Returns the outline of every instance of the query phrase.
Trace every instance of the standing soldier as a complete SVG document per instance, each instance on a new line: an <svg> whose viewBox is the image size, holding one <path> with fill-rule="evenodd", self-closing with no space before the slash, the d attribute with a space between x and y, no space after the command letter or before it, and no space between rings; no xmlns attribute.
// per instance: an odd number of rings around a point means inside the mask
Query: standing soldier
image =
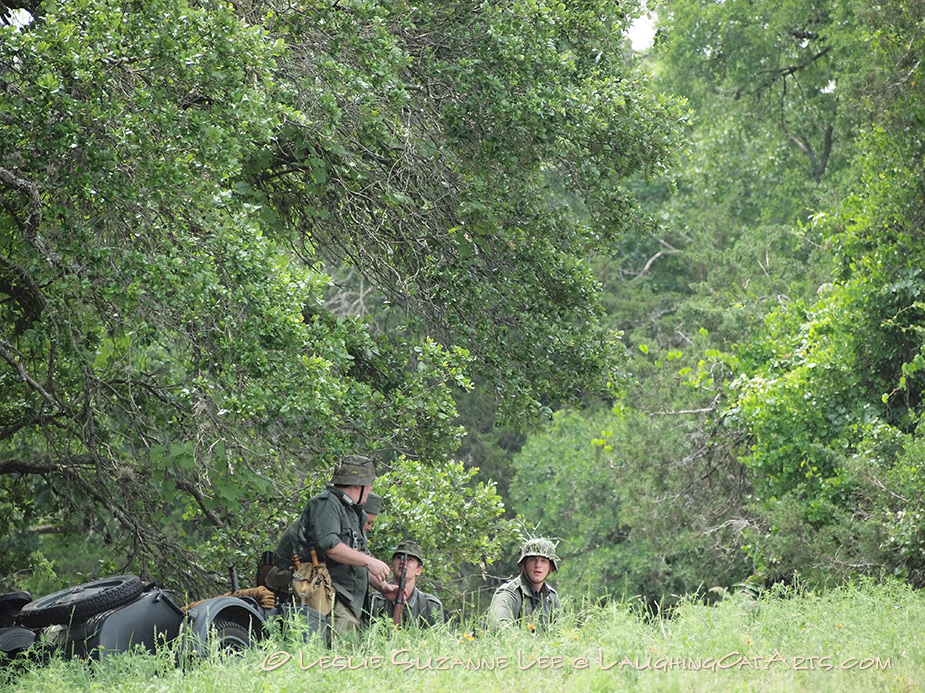
<svg viewBox="0 0 925 693"><path fill-rule="evenodd" d="M331 620L335 634L342 635L359 629L361 616L369 584L390 598L397 593L397 587L388 583L389 566L369 554L364 527L367 518L362 506L375 479L375 468L371 459L354 455L344 459L333 473L330 486L310 499L298 522L285 532L274 556L276 570L267 575L267 583L271 588L281 591L290 591L291 575L292 554L297 553L303 563L311 562L312 550L326 564L335 592Z"/></svg>
<svg viewBox="0 0 925 693"><path fill-rule="evenodd" d="M443 603L435 596L424 592L416 587L416 580L423 571L423 561L421 548L418 543L412 540L405 540L398 545L392 555L391 568L394 579L401 590L402 576L404 572L404 588L400 593L403 597L400 614L397 614L398 600L377 594L371 594L369 612L370 618L386 617L402 625L412 624L423 626L432 626L444 623Z"/></svg>
<svg viewBox="0 0 925 693"><path fill-rule="evenodd" d="M560 607L560 601L556 591L546 583L547 576L557 569L559 560L556 554L556 545L547 538L528 539L523 545L518 562L522 573L498 587L492 598L488 613L488 626L493 631L497 631L522 621L532 630L543 627L554 622Z"/></svg>

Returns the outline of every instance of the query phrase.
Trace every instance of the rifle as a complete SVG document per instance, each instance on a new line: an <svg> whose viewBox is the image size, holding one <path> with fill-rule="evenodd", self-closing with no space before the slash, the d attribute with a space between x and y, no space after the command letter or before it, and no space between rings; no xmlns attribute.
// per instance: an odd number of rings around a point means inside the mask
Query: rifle
<svg viewBox="0 0 925 693"><path fill-rule="evenodd" d="M407 573L407 554L401 553L401 569L398 588L398 593L392 615L393 623L397 626L401 625L403 607L405 603L405 592Z"/></svg>

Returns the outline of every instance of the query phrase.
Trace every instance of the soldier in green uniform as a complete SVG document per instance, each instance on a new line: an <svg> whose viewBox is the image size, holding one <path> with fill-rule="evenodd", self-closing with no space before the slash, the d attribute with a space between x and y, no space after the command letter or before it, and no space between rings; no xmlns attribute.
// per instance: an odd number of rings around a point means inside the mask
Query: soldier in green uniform
<svg viewBox="0 0 925 693"><path fill-rule="evenodd" d="M366 533L369 533L376 519L381 512L382 506L382 497L373 492L370 492L365 504L364 509L367 514L367 520L364 528Z"/></svg>
<svg viewBox="0 0 925 693"><path fill-rule="evenodd" d="M331 618L335 634L341 635L359 629L368 586L372 586L390 598L398 594L397 586L388 584L389 566L369 553L364 527L367 519L363 506L375 478L375 464L366 457L353 455L344 459L333 473L330 486L310 499L299 520L284 532L274 556L276 570L267 575L267 585L281 592L290 592L291 570L292 555L297 552L303 562L310 562L312 549L327 564L336 595Z"/></svg>
<svg viewBox="0 0 925 693"><path fill-rule="evenodd" d="M433 626L444 623L444 615L442 603L436 596L424 592L416 587L416 580L423 571L423 560L421 547L414 540L405 540L398 545L392 555L391 566L393 581L399 584L402 570L402 561L404 555L406 579L404 592L405 600L401 613L401 625ZM396 607L396 598L389 598L372 592L368 611L370 619L383 617L393 619Z"/></svg>
<svg viewBox="0 0 925 693"><path fill-rule="evenodd" d="M528 540L523 544L518 562L521 570L521 574L500 585L493 595L487 616L489 630L496 631L521 623L532 630L540 629L555 621L560 605L560 601L556 591L545 582L549 574L557 569L559 560L556 554L556 545L547 538L536 538Z"/></svg>

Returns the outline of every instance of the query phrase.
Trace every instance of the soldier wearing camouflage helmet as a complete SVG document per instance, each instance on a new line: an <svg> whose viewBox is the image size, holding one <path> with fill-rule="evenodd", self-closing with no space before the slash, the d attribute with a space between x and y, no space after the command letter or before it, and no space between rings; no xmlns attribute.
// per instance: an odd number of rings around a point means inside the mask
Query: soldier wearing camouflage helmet
<svg viewBox="0 0 925 693"><path fill-rule="evenodd" d="M276 568L287 571L293 554L288 551L299 554L302 562L310 562L312 549L328 567L335 592L335 600L331 617L335 634L345 634L359 629L369 584L387 596L394 597L397 593L397 586L388 584L389 566L369 553L364 527L367 517L363 507L376 476L374 462L367 457L352 455L343 459L333 473L330 486L309 500L298 522L285 534L281 543L290 542L284 549L278 548L275 556Z"/></svg>
<svg viewBox="0 0 925 693"><path fill-rule="evenodd" d="M556 553L556 546L551 540L544 538L536 538L528 540L523 544L518 561L521 571L520 575L509 580L497 588L492 598L488 613L488 625L491 630L496 631L521 623L533 630L543 627L555 621L560 605L558 594L546 581L549 574L558 569L559 559Z"/></svg>
<svg viewBox="0 0 925 693"><path fill-rule="evenodd" d="M404 601L401 612L401 625L433 626L444 623L443 605L436 596L426 593L416 587L416 580L422 574L424 562L420 545L414 540L407 539L398 544L393 552L391 560L391 568L394 582L399 584L404 560L405 578ZM395 613L397 598L390 599L380 594L371 594L369 610L369 619L382 618L396 619Z"/></svg>

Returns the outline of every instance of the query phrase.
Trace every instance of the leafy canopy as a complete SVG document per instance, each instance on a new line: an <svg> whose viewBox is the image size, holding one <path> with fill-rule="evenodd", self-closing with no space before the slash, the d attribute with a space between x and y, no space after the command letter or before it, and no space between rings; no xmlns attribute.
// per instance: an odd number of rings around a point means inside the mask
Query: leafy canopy
<svg viewBox="0 0 925 693"><path fill-rule="evenodd" d="M37 525L102 538L120 568L128 555L138 569L158 577L169 574L195 589L223 557L250 556L290 520L336 459L353 450L372 452L412 477L394 488L438 505L449 489L421 480L445 468L460 439L455 405L478 376L506 420L524 423L550 402L613 389L618 380L621 348L601 322L596 282L584 259L591 251L604 250L642 218L622 180L634 173L657 174L666 167L680 119L670 99L653 98L623 60L624 9L532 1L509 4L330 2L228 4L177 0L121 3L76 1L31 7L32 22L0 25L0 366L0 479L11 560L19 563L40 544ZM488 497L451 532L488 531L497 515L487 490ZM351 304L338 280L355 272L375 290L369 304Z"/></svg>

